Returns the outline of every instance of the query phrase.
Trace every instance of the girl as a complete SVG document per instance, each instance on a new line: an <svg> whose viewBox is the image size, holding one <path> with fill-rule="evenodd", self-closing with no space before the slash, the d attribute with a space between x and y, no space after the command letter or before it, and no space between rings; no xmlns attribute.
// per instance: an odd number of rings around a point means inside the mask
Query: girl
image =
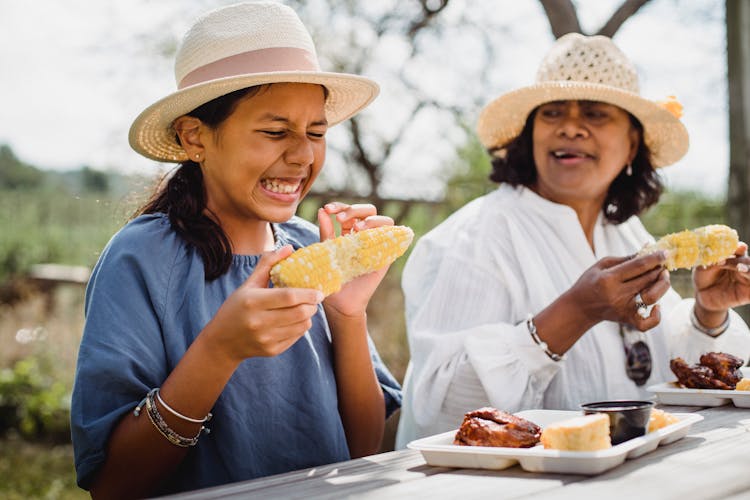
<svg viewBox="0 0 750 500"><path fill-rule="evenodd" d="M374 82L352 75L320 72L310 35L292 10L275 2L255 2L218 9L199 19L187 34L175 59L178 90L145 110L133 123L129 140L136 151L152 159L182 163L171 178L105 248L87 288L85 328L80 349L71 416L79 485L99 498L136 497L189 490L324 464L374 453L379 449L386 417L400 406L400 388L379 358L366 330L366 306L387 269L358 278L325 299L314 289L268 288L270 268L297 248L335 236L333 215L345 233L394 223L391 219L377 215L373 206L330 203L318 211L319 229L293 215L324 165L326 128L355 114L373 100L379 90Z"/></svg>

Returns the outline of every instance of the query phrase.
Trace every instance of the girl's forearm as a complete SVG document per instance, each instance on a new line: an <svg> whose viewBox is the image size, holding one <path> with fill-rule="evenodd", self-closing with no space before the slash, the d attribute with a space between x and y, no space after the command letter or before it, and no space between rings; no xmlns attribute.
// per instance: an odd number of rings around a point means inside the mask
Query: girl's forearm
<svg viewBox="0 0 750 500"><path fill-rule="evenodd" d="M327 310L328 319L333 341L334 367L336 377L340 412L352 458L376 453L380 449L385 423L385 405L383 393L373 367L367 338L366 315L355 317L342 316Z"/></svg>

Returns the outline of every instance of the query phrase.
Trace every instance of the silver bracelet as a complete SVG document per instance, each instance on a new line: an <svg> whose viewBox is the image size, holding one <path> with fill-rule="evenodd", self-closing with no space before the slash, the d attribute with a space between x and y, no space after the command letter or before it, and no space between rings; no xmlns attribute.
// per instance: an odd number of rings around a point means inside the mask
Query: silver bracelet
<svg viewBox="0 0 750 500"><path fill-rule="evenodd" d="M526 321L527 328L531 337L536 344L542 349L549 358L556 362L563 360L563 355L556 354L550 350L546 342L542 341L538 335L536 327L533 321L533 314L528 314Z"/></svg>
<svg viewBox="0 0 750 500"><path fill-rule="evenodd" d="M195 419L184 415L178 412L172 408L161 398L160 393L160 389L156 387L155 392L155 397L164 408L172 414L177 417L189 422L194 423L202 424L208 422L212 417L212 413L209 412L204 418L200 419Z"/></svg>
<svg viewBox="0 0 750 500"><path fill-rule="evenodd" d="M713 337L717 337L725 332L729 328L730 324L730 314L727 310L727 315L725 320L718 326L713 328L709 328L700 323L695 312L695 307L693 307L691 311L690 319L693 327L699 331L709 336Z"/></svg>

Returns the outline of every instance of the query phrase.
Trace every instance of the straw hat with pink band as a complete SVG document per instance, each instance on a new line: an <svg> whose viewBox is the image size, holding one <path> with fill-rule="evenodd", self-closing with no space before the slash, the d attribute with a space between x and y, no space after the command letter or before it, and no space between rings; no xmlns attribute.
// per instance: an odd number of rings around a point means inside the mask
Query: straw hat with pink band
<svg viewBox="0 0 750 500"><path fill-rule="evenodd" d="M179 162L188 160L186 153L176 140L172 125L175 119L220 96L245 88L257 85L284 82L321 84L328 92L325 109L329 125L334 125L352 116L365 107L377 96L380 87L371 80L355 75L321 71L312 39L296 13L291 8L272 1L258 1L232 5L212 11L199 18L185 36L177 52L175 64L175 76L178 90L145 109L135 120L130 129L129 142L136 151L149 158L160 161Z"/></svg>
<svg viewBox="0 0 750 500"><path fill-rule="evenodd" d="M477 129L480 140L487 149L501 148L520 134L530 112L543 103L564 100L580 100L599 101L616 105L634 115L644 127L644 140L652 154L652 163L656 168L669 165L679 160L687 152L689 143L687 130L679 119L681 115L681 106L673 97L660 101L651 101L640 96L637 72L633 64L607 36L586 36L570 32L557 40L540 65L535 84L514 90L502 95L488 104L481 113Z"/></svg>

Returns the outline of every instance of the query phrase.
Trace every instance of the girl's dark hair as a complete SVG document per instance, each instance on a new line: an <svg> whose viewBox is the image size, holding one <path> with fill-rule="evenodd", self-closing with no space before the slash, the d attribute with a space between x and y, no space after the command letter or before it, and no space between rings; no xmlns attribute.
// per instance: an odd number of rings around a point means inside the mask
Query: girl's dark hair
<svg viewBox="0 0 750 500"><path fill-rule="evenodd" d="M628 114L631 122L638 132L639 144L637 152L632 164L632 175L628 176L624 170L612 181L602 209L607 220L616 224L622 223L634 215L638 215L658 201L663 190L663 184L651 161L651 154L643 139L643 126L633 115ZM505 182L513 186L521 185L529 187L537 181L537 172L533 157L533 121L538 108L535 108L529 115L522 131L517 137L502 147L490 149L489 152L492 157L492 171L489 177L493 181L500 183Z"/></svg>
<svg viewBox="0 0 750 500"><path fill-rule="evenodd" d="M198 163L188 159L162 179L150 199L134 213L133 218L143 214L166 213L173 228L189 245L195 247L204 262L206 280L211 281L225 273L230 267L233 255L231 242L216 218L206 211L206 195L202 172ZM260 92L261 86L254 86L229 93L204 104L187 114L200 120L204 124L215 130L228 118L242 99Z"/></svg>

